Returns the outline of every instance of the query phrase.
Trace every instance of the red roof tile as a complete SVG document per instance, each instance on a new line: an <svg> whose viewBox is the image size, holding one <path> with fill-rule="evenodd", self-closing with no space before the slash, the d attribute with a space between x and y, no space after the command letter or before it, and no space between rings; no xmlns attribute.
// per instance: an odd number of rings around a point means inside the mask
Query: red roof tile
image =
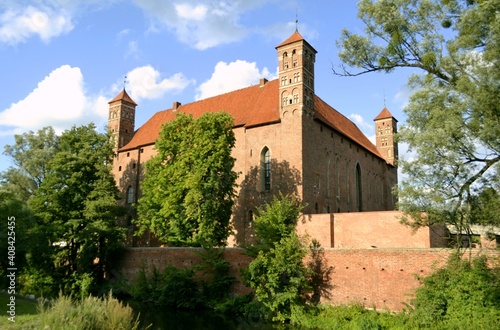
<svg viewBox="0 0 500 330"><path fill-rule="evenodd" d="M128 94L124 88L114 99L108 102L108 104L113 103L113 102L122 100L132 104L132 105L137 106L137 105Z"/></svg>
<svg viewBox="0 0 500 330"><path fill-rule="evenodd" d="M196 118L200 117L203 113L223 110L233 115L235 127L242 126L249 127L276 123L280 121L278 91L279 85L277 79L267 82L264 86L256 85L187 104L178 106L177 110L170 109L157 112L136 131L131 141L119 150L124 151L155 143L163 124L174 119L176 111L188 114L192 114ZM377 156L381 157L375 146L370 141L359 129L356 125L317 96L315 102L316 118L360 145Z"/></svg>
<svg viewBox="0 0 500 330"><path fill-rule="evenodd" d="M363 134L355 124L346 117L330 106L316 95L314 104L316 112L316 118L320 120L345 136L379 157L381 156L374 144Z"/></svg>
<svg viewBox="0 0 500 330"><path fill-rule="evenodd" d="M273 80L262 86L256 85L224 94L205 99L195 102L179 106L176 111L193 115L195 119L207 112L215 112L223 110L229 113L234 117L234 126L243 126L248 127L279 122L280 118L278 106L278 80ZM175 111L171 109L158 112L136 131L131 141L120 150L126 150L136 148L144 145L153 144L158 137L161 129L161 125L175 118Z"/></svg>
<svg viewBox="0 0 500 330"><path fill-rule="evenodd" d="M290 37L275 47L276 49L283 46L299 41L303 41L306 43L317 53L317 52L302 36L298 31L295 31Z"/></svg>
<svg viewBox="0 0 500 330"><path fill-rule="evenodd" d="M393 116L385 106L382 111L380 113L374 120L385 119L389 118L393 118L396 119Z"/></svg>

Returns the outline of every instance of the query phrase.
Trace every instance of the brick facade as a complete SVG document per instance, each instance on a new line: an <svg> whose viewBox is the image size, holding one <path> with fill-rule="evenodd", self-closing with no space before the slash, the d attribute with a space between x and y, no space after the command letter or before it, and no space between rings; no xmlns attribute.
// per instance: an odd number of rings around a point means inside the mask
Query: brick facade
<svg viewBox="0 0 500 330"><path fill-rule="evenodd" d="M247 242L251 236L251 223L253 214L277 193L294 194L301 198L306 206L303 212L310 214L394 210L396 201L391 189L397 184L397 169L394 165L394 152L391 160L381 155L379 145L374 145L352 122L314 94L314 66L316 50L296 31L292 36L276 47L278 56L279 78L270 82L264 79L257 85L184 105L174 101L171 109L158 112L130 136L131 119L135 116L135 103L124 90L110 102L110 114L109 129L113 130L120 123L115 139L119 142L113 165L113 173L123 197L122 202L127 205L137 202L141 195L140 183L144 175L144 163L155 154L153 147L163 123L175 118L175 112L183 112L197 117L206 112L227 111L234 117L235 146L232 152L236 160L234 170L240 174L237 181L238 189L233 214L234 235L229 240L230 247ZM131 244L152 246L158 243L149 236L142 239L131 239ZM376 119L380 121L380 116L396 125L389 112L385 108ZM130 219L135 217L134 210L131 206L129 215L121 222L132 229Z"/></svg>
<svg viewBox="0 0 500 330"><path fill-rule="evenodd" d="M368 308L376 308L382 310L400 311L410 299L415 290L421 285L415 276L429 276L436 267L443 266L452 252L448 249L336 249L326 248L325 255L328 266L333 268L330 285L329 297L323 297L323 302L333 304L360 304ZM130 282L134 281L143 265L148 269L155 267L160 270L164 268L167 262L177 267L190 267L200 261L197 248L128 248L123 256L114 269ZM234 248L229 248L224 251L224 256L231 264L230 273L237 278L237 282L233 289L234 294L244 294L251 291L241 283L240 269L245 268L251 260L242 249ZM482 254L492 258L500 258L500 252L496 250L490 250L474 249L472 253L476 255Z"/></svg>

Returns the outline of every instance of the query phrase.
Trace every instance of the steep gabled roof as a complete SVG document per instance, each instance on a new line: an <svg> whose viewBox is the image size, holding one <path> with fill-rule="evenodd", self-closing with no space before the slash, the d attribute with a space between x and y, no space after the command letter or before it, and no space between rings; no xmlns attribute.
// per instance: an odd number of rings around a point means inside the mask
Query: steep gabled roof
<svg viewBox="0 0 500 330"><path fill-rule="evenodd" d="M315 96L315 101L314 105L316 112L316 118L329 126L374 154L379 157L381 156L376 147L360 130L353 122L325 102L317 96Z"/></svg>
<svg viewBox="0 0 500 330"><path fill-rule="evenodd" d="M196 118L207 112L215 112L223 110L227 112L233 116L235 127L242 126L249 127L262 125L279 122L280 118L278 106L278 80L274 80L261 85L256 85L245 88L180 106L174 112L174 109L165 110L158 112L152 117L136 131L133 138L128 144L121 148L121 150L133 149L145 145L153 144L158 137L161 129L161 125L175 118L176 112L191 114Z"/></svg>
<svg viewBox="0 0 500 330"><path fill-rule="evenodd" d="M393 118L397 121L389 111L386 107L384 107L377 117L373 120L377 120L384 119Z"/></svg>
<svg viewBox="0 0 500 330"><path fill-rule="evenodd" d="M191 114L196 118L207 112L215 112L223 110L233 115L235 127L252 127L280 122L278 93L279 83L277 79L263 84L253 86L183 105L178 106L176 110L170 109L157 112L137 130L129 143L122 147L120 151L134 149L142 146L154 144L164 123L174 119L176 112ZM316 95L314 105L316 112L316 118L377 156L381 157L377 149L355 124L326 103Z"/></svg>
<svg viewBox="0 0 500 330"><path fill-rule="evenodd" d="M124 87L123 90L112 100L107 103L109 104L118 101L124 101L129 103L135 106L137 106L137 105L128 94L125 89Z"/></svg>

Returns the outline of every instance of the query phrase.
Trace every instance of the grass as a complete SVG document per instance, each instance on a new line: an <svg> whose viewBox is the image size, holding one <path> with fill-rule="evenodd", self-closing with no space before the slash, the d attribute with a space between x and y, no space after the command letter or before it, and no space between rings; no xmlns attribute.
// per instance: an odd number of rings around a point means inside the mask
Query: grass
<svg viewBox="0 0 500 330"><path fill-rule="evenodd" d="M38 322L38 317L37 302L34 300L26 298L20 296L16 296L16 312L15 323L9 320L10 315L6 313L8 312L7 305L10 300L10 296L5 292L0 292L0 304L1 308L0 321L0 329L36 329Z"/></svg>
<svg viewBox="0 0 500 330"><path fill-rule="evenodd" d="M116 330L120 329L127 330L133 330L138 329L139 323L131 308L124 305L110 295L102 298L102 299L90 296L86 298L77 300L73 300L69 297L60 295L59 297L49 304L38 304L33 300L27 299L22 297L16 296L16 310L15 323L9 320L10 315L7 312L7 305L11 296L3 292L0 295L0 304L3 309L0 319L0 329L69 329L82 330L89 329Z"/></svg>

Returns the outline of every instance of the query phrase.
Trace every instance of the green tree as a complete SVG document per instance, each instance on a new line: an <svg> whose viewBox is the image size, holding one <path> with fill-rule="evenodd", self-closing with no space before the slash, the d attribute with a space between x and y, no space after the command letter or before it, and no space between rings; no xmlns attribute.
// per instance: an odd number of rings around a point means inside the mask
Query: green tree
<svg viewBox="0 0 500 330"><path fill-rule="evenodd" d="M77 293L93 284L99 284L103 279L104 272L112 254L121 242L124 233L117 227L116 218L124 211L117 205L118 193L115 181L111 174L110 169L113 152L107 135L97 133L93 123L86 126L74 127L61 135L59 142L59 150L47 164L45 177L29 202L38 219L37 230L48 235L46 244L53 249L52 254L56 276L60 276L66 284L66 290Z"/></svg>
<svg viewBox="0 0 500 330"><path fill-rule="evenodd" d="M189 245L224 246L231 231L230 220L235 193L235 181L238 175L233 170L235 159L230 155L236 141L232 130L233 120L231 116L223 111L217 113L207 113L197 119L179 112L174 120L164 125L156 142L157 155L151 158L146 164L146 175L142 185L143 196L138 203L138 218L136 222L140 229L139 234L149 229L162 241L175 245Z"/></svg>
<svg viewBox="0 0 500 330"><path fill-rule="evenodd" d="M459 233L469 233L472 222L483 217L478 216L475 201L491 188L498 188L500 163L500 62L500 19L497 0L361 0L359 4L359 16L366 26L365 35L360 35L344 30L338 43L341 48L339 55L344 64L336 74L347 76L355 76L372 72L388 72L401 67L419 69L423 74L410 76L409 85L413 92L405 109L407 119L398 136L399 141L407 143L410 151L418 153L414 160L400 160L399 164L406 175L399 188L400 207L410 215L405 221L415 227L436 223L454 224ZM490 222L500 224L500 213L496 212Z"/></svg>
<svg viewBox="0 0 500 330"><path fill-rule="evenodd" d="M4 256L0 261L0 274L2 289L7 289L4 285L8 280L4 275L7 268L18 268L20 271L26 267L26 254L34 250L33 240L29 231L32 225L32 213L25 203L17 198L12 192L7 190L0 184L0 253Z"/></svg>
<svg viewBox="0 0 500 330"><path fill-rule="evenodd" d="M451 256L445 267L437 270L427 277L420 279L423 285L417 290L412 304L413 308L408 315L416 328L457 329L491 329L498 328L498 311L500 307L500 273L497 264L492 260L488 261L484 256L477 257L471 263L462 259L456 254Z"/></svg>
<svg viewBox="0 0 500 330"><path fill-rule="evenodd" d="M305 239L298 236L296 232L296 226L303 207L295 196L274 196L272 202L259 211L254 222L256 237L256 245L248 248L250 253L256 254L255 259L249 264L248 268L244 273L245 282L255 290L255 297L265 308L266 313L270 314L273 321L288 322L294 319L294 315L301 314L306 305L308 296L312 291L310 280L313 271L304 265L304 259L308 252L307 243Z"/></svg>
<svg viewBox="0 0 500 330"><path fill-rule="evenodd" d="M27 201L40 186L46 175L46 165L54 156L58 149L59 139L52 127L44 127L35 133L31 131L23 134L14 136L15 140L14 144L5 146L4 154L11 158L13 165L0 174L0 180L3 186L14 192L17 197L21 200Z"/></svg>

